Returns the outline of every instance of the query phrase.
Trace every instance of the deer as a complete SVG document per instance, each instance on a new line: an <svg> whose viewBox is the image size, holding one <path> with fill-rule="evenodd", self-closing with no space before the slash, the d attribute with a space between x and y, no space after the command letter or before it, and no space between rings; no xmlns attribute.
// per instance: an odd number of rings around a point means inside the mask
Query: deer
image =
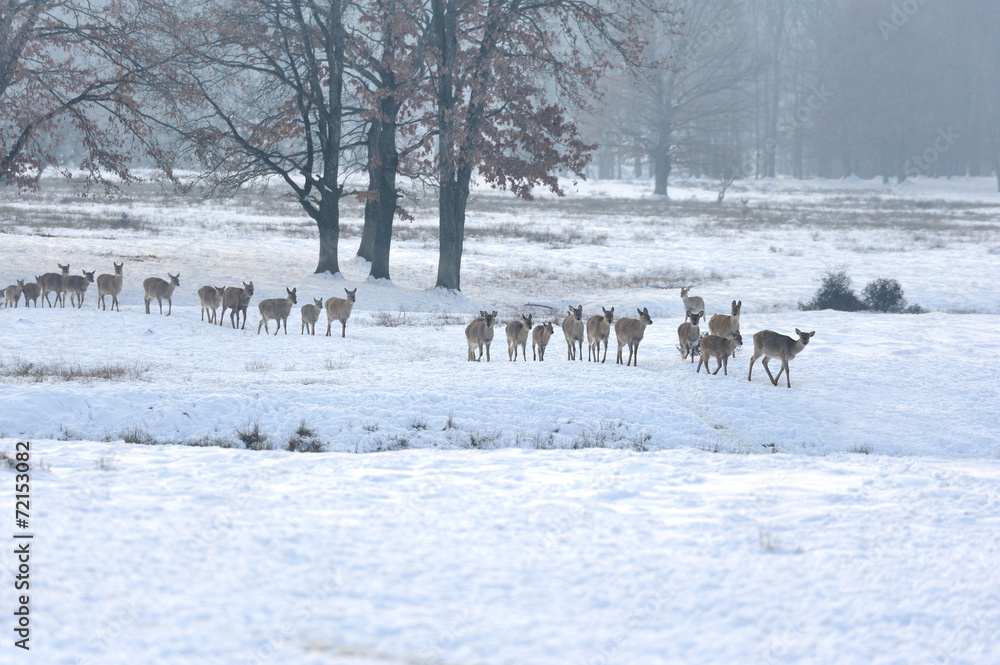
<svg viewBox="0 0 1000 665"><path fill-rule="evenodd" d="M709 371L709 359L714 357L717 361L717 369L711 374L716 375L721 367L727 377L727 362L730 354L735 355L735 348L742 346L742 335L737 331L729 338L711 334L700 339L701 353L696 373L700 373L700 369L704 363L707 375Z"/></svg>
<svg viewBox="0 0 1000 665"><path fill-rule="evenodd" d="M603 364L606 360L607 350L611 327L614 317L614 306L609 311L602 306L603 315L593 315L588 319L586 327L588 342L588 361L591 361L591 354L593 354L593 362L597 362L600 355L600 345L603 340L604 346L604 358L599 361Z"/></svg>
<svg viewBox="0 0 1000 665"><path fill-rule="evenodd" d="M572 361L576 360L577 350L577 344L579 347L580 360L582 361L582 348L584 337L584 324L582 318L583 308L582 304L575 307L569 306L568 309L569 314L564 320L562 324L563 333L568 345L568 360Z"/></svg>
<svg viewBox="0 0 1000 665"><path fill-rule="evenodd" d="M688 286L690 287L681 287L681 298L684 304L686 316L691 314L693 312L698 312L703 317L705 314L705 305L704 301L701 297L695 296L688 297L689 290L694 287Z"/></svg>
<svg viewBox="0 0 1000 665"><path fill-rule="evenodd" d="M790 389L790 375L788 362L799 354L817 332L803 332L796 328L797 339L768 330L760 331L753 335L754 345L754 352L750 362L748 377L748 381L752 381L752 368L757 358L762 357L762 365L773 383L776 387L783 371L786 376L786 385ZM768 361L771 357L780 359L782 367L777 376L773 377L768 367Z"/></svg>
<svg viewBox="0 0 1000 665"><path fill-rule="evenodd" d="M71 305L74 305L74 300L76 300L75 307L82 308L84 297L89 285L95 281L94 273L97 271L89 271L82 270L82 276L69 276L66 281L66 291L70 293Z"/></svg>
<svg viewBox="0 0 1000 665"><path fill-rule="evenodd" d="M468 361L481 362L484 346L488 363L490 360L490 346L494 337L493 327L498 313L494 310L493 312L480 311L480 316L472 321L465 329L468 347ZM474 354L477 348L479 352L479 358Z"/></svg>
<svg viewBox="0 0 1000 665"><path fill-rule="evenodd" d="M248 283L243 281L243 287L229 287L225 288L222 297L222 308L218 320L221 327L224 322L224 317L226 309L231 310L230 316L231 324L234 329L240 327L239 320L239 314L243 312L243 323L241 329L245 329L246 317L246 311L254 291L254 286L252 280Z"/></svg>
<svg viewBox="0 0 1000 665"><path fill-rule="evenodd" d="M323 298L315 299L313 304L307 304L302 306L301 313L302 324L300 334L304 334L307 329L310 331L310 335L315 335L315 326L323 309Z"/></svg>
<svg viewBox="0 0 1000 665"><path fill-rule="evenodd" d="M637 309L638 319L627 318L619 319L615 324L615 329L618 346L616 360L616 364L622 364L622 349L626 344L629 350L629 357L626 366L630 364L637 367L637 352L639 344L644 336L644 329L653 322L646 307L641 310Z"/></svg>
<svg viewBox="0 0 1000 665"><path fill-rule="evenodd" d="M545 350L554 331L552 322L547 323L536 326L532 332L533 360L543 361Z"/></svg>
<svg viewBox="0 0 1000 665"><path fill-rule="evenodd" d="M741 199L741 219L745 222L750 213L749 199Z"/></svg>
<svg viewBox="0 0 1000 665"><path fill-rule="evenodd" d="M172 309L172 295L176 287L180 286L179 279L179 273L176 275L171 275L168 271L169 282L157 277L151 277L147 278L143 281L144 295L144 301L146 313L150 315L150 305L153 298L157 299L159 306L160 313L162 316L162 299L168 300L168 312L166 316L170 316Z"/></svg>
<svg viewBox="0 0 1000 665"><path fill-rule="evenodd" d="M217 320L217 310L222 302L223 297L226 287L218 287L206 285L199 288L198 292L201 308L201 319L203 322L207 311L208 314L208 323L215 324Z"/></svg>
<svg viewBox="0 0 1000 665"><path fill-rule="evenodd" d="M512 321L507 324L505 329L508 347L509 361L516 361L517 353L517 346L521 347L521 354L524 361L526 361L526 346L528 337L532 330L532 314L522 315L519 320Z"/></svg>
<svg viewBox="0 0 1000 665"><path fill-rule="evenodd" d="M60 300L64 293L64 281L69 275L69 265L57 264L62 273L45 273L39 278L44 300L52 309L53 305L49 300L48 294L54 292L56 295L56 302L61 303L64 307L64 299Z"/></svg>
<svg viewBox="0 0 1000 665"><path fill-rule="evenodd" d="M268 325L268 321L272 319L276 321L275 337L281 329L282 321L284 325L285 334L287 335L287 319L292 309L293 305L297 304L296 287L290 290L286 288L286 297L283 299L266 299L261 301L258 306L261 317L258 327L258 336L263 325L265 332L269 334Z"/></svg>
<svg viewBox="0 0 1000 665"><path fill-rule="evenodd" d="M37 310L38 305L37 301L41 292L40 281L41 277L37 276L35 278L35 282L30 282L25 284L22 289L22 293L25 303L26 309L29 305L29 302L34 302Z"/></svg>
<svg viewBox="0 0 1000 665"><path fill-rule="evenodd" d="M727 316L726 315L714 314L708 323L708 326L710 334L722 337L731 337L739 332L739 324L742 302L733 300L731 306L731 315ZM735 357L735 349L732 356Z"/></svg>
<svg viewBox="0 0 1000 665"><path fill-rule="evenodd" d="M346 294L346 299L333 297L327 299L324 306L328 320L328 324L326 336L331 336L331 327L334 320L341 322L342 326L342 338L346 338L346 324L351 314L356 298L357 287L353 290L344 289Z"/></svg>
<svg viewBox="0 0 1000 665"><path fill-rule="evenodd" d="M4 289L5 300L4 305L5 309L11 307L17 308L25 283L23 279L19 280L16 280L16 284L8 286ZM26 301L26 308L27 306L27 299Z"/></svg>
<svg viewBox="0 0 1000 665"><path fill-rule="evenodd" d="M700 339L700 332L699 321L702 315L697 312L688 313L689 320L678 327L679 348L682 356L682 360L686 359L690 356L692 365L694 362L694 351L698 346Z"/></svg>
<svg viewBox="0 0 1000 665"><path fill-rule="evenodd" d="M118 296L122 290L123 282L123 269L124 263L120 263L113 262L114 270L114 274L102 274L97 277L98 298L98 307L102 307L106 311L107 307L105 297L111 296L111 306L113 311L117 308L120 312L120 306L118 302Z"/></svg>

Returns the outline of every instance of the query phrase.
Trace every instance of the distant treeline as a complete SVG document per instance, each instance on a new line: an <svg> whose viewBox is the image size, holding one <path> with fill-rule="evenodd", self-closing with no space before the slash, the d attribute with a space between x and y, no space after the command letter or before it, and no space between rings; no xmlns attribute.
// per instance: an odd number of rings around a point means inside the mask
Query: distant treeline
<svg viewBox="0 0 1000 665"><path fill-rule="evenodd" d="M656 176L657 191L664 195L671 170L728 181L735 178L777 176L838 178L850 175L903 179L919 175L932 176L997 175L1000 184L1000 3L995 0L809 0L676 0L682 23L677 38L650 40L655 56L670 62L671 68L639 72L639 86L619 73L605 80L615 102L591 118L585 136L601 144L591 174L600 177Z"/></svg>

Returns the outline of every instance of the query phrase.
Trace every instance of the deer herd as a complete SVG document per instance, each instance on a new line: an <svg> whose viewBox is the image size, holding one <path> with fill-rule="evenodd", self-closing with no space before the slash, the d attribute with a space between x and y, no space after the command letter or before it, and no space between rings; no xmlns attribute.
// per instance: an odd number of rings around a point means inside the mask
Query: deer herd
<svg viewBox="0 0 1000 665"><path fill-rule="evenodd" d="M583 305L569 307L561 323L552 320L535 326L532 314L524 314L505 325L509 361L516 361L520 349L522 360L527 361L526 348L530 337L533 360L544 361L545 351L557 324L561 327L567 346L567 360L583 360L584 336L588 342L588 361L605 363L612 326L617 340L616 364L637 366L639 345L652 321L647 308L637 309L635 318L615 318L615 308L606 309L583 320ZM730 315L714 314L708 322L708 334L702 335L700 325L706 314L704 298L689 295L691 287L682 287L680 293L685 312L685 322L678 327L678 346L682 360L699 358L696 373L704 366L708 374L710 360L716 360L715 376L721 368L728 375L728 360L743 343L740 328L742 301L732 300ZM71 275L69 265L58 264L60 271L36 276L34 282L17 281L4 290L4 308L17 307L22 296L28 308L32 302L37 309L39 298L52 309L51 294L62 308L69 294L71 307L81 308L89 285L96 282L98 294L97 308L107 310L106 297L111 296L111 309L120 311L118 297L122 290L124 263L114 263L114 273L94 276L94 271L81 271L83 275ZM790 389L789 361L801 352L816 333L795 329L796 339L767 329L753 334L754 349L749 365L748 380L752 380L753 366L759 357L773 385L777 385L783 373ZM222 326L228 308L232 328L245 329L248 307L254 294L254 286L251 280L240 287L203 286L198 290L202 321ZM327 317L326 336L331 336L333 323L337 320L342 326L342 337L346 337L346 325L356 301L357 288L346 291L346 297L320 298L301 306L301 334L315 335L315 327L324 309ZM481 361L484 354L488 363L498 312L482 311L465 329L469 361ZM269 321L275 321L275 336L283 328L287 335L287 321L297 300L297 290L286 288L286 297L261 300L258 305L260 316L258 330L270 334ZM172 295L180 283L179 276L168 273L167 280L154 276L143 280L145 312L150 315L150 306L154 298L162 315L164 299L168 306L167 317L172 313ZM777 359L781 366L776 377L771 372L767 362ZM629 356L624 361L623 349L627 347Z"/></svg>
<svg viewBox="0 0 1000 665"><path fill-rule="evenodd" d="M617 342L616 364L637 366L638 349L646 328L653 323L647 308L637 309L637 317L614 319L615 308L607 309L584 320L583 305L570 306L561 324L550 321L533 327L533 314L522 314L519 319L511 321L505 326L509 361L516 361L519 346L523 361L527 360L525 347L530 332L534 359L542 362L555 325L561 326L567 345L567 360L583 360L584 334L588 342L588 361L605 363L612 324ZM686 321L678 327L679 348L682 361L700 354L696 374L704 366L709 373L709 360L715 358L717 365L713 376L721 369L728 375L728 360L742 344L740 329L740 316L742 301L732 300L730 315L715 314L708 322L709 334L702 335L699 324L705 316L705 304L703 298L688 295L691 287L681 287ZM797 340L766 329L753 335L754 349L747 380L752 380L752 366L759 357L772 383L776 386L783 372L790 389L788 362L808 344L815 331L806 333L796 329ZM466 328L469 361L481 361L484 354L488 363L498 312L482 311ZM780 360L781 368L776 378L770 370L767 363L772 358ZM628 357L623 364L623 350L627 347Z"/></svg>

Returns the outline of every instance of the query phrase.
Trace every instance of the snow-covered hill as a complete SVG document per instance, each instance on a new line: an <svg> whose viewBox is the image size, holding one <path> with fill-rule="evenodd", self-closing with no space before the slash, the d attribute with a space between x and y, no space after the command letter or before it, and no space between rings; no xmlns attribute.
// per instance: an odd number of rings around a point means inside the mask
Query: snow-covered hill
<svg viewBox="0 0 1000 665"><path fill-rule="evenodd" d="M1000 199L990 178L948 182L922 179L889 189L872 182L751 182L730 198L751 198L752 214L744 221L735 202L717 208L704 182L681 183L671 203L650 200L647 183L584 184L567 200L524 204L483 191L470 214L461 296L432 290L436 255L433 208L414 206L415 222L398 222L391 283L366 281L367 265L355 258L357 209L346 209L341 277L312 274L317 241L292 204L273 198L204 202L168 199L148 190L117 202L89 203L54 193L0 195L0 284L56 270L56 263L103 273L125 260L121 313L98 311L92 285L82 309L8 309L0 313L0 451L32 439L37 581L33 604L39 662L150 663L733 663L985 663L1000 660L1000 580L996 571L1000 485ZM606 365L570 361L558 326L543 362L508 362L502 323L524 311L558 323L569 305L583 304L587 316L613 305L619 318L646 306L654 319L640 347L638 368L614 365L614 334ZM745 346L729 364L730 376L697 374L675 349L683 311L678 287L690 283L713 314L740 298ZM876 276L899 279L909 300L931 311L917 315L798 311L828 268L846 268L858 290ZM296 286L300 305L359 288L347 334L301 336L297 306L284 336L257 335L256 302L283 294ZM767 328L791 335L797 327L817 334L791 365L792 389L771 386L759 363L746 381L753 332ZM201 322L197 288L253 280L256 290L245 331ZM464 327L480 308L501 311L489 363L467 363ZM144 314L141 281L180 271L171 317ZM304 446L327 451L308 455L284 450Z"/></svg>

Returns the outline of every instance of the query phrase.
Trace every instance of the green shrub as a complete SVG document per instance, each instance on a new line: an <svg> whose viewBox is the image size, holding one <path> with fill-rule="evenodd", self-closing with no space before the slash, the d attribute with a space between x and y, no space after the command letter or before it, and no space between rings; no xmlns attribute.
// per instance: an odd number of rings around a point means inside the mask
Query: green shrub
<svg viewBox="0 0 1000 665"><path fill-rule="evenodd" d="M799 309L804 310L821 310L828 309L853 312L866 310L866 305L857 296L851 287L851 280L844 270L830 270L824 276L820 287L810 302L806 303L799 302Z"/></svg>
<svg viewBox="0 0 1000 665"><path fill-rule="evenodd" d="M902 287L899 282L893 279L879 278L866 285L862 292L862 298L868 309L879 312L890 313L901 313L907 309L907 304Z"/></svg>

